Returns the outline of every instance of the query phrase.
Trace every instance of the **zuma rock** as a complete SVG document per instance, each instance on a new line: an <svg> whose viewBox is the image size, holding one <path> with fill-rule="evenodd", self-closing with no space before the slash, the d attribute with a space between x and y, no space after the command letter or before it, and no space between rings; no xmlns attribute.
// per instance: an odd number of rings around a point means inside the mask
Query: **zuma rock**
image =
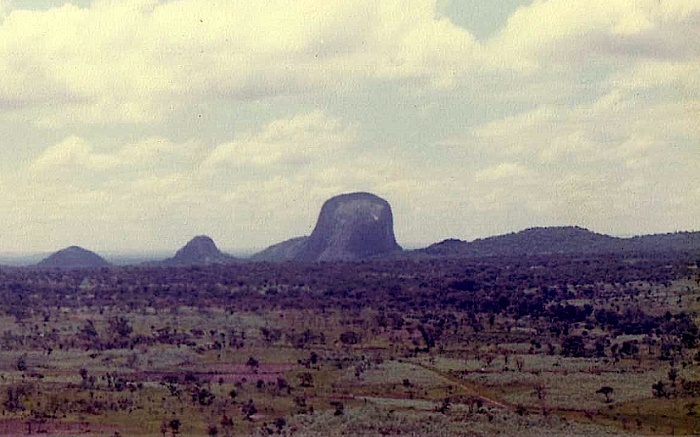
<svg viewBox="0 0 700 437"><path fill-rule="evenodd" d="M107 267L111 264L95 253L77 246L70 246L70 247L60 250L49 256L38 263L36 267L45 268L70 269L83 269Z"/></svg>
<svg viewBox="0 0 700 437"><path fill-rule="evenodd" d="M295 256L295 260L308 262L319 261L358 260L379 255L400 251L401 247L397 243L394 235L392 210L388 202L373 194L360 192L340 195L327 200L322 207L315 227L312 233Z"/></svg>

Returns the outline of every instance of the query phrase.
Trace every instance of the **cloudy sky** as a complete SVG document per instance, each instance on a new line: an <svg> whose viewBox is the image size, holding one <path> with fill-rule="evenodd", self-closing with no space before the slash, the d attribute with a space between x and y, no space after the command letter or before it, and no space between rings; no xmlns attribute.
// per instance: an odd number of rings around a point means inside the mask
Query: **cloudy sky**
<svg viewBox="0 0 700 437"><path fill-rule="evenodd" d="M535 226L578 225L613 236L700 229L700 0L221 0L0 0L0 252L40 252L77 244L96 251L175 250L196 234L209 234L223 249L250 250L311 232L323 201L338 193L371 190L392 204L397 238L405 246L420 246L451 237L469 240Z"/></svg>

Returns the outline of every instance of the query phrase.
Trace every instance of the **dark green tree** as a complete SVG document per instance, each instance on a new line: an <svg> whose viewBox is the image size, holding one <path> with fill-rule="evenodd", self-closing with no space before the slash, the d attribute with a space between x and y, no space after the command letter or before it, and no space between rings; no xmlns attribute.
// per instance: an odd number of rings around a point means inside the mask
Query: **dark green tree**
<svg viewBox="0 0 700 437"><path fill-rule="evenodd" d="M604 395L606 400L605 399L606 404L611 402L611 396L614 390L612 387L606 386L602 386L601 388L596 391L596 393L602 394Z"/></svg>

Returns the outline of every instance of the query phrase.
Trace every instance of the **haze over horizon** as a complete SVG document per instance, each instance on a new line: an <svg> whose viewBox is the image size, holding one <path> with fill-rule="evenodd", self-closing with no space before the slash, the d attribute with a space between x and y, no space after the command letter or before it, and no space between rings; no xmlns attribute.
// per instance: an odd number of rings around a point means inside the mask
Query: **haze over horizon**
<svg viewBox="0 0 700 437"><path fill-rule="evenodd" d="M224 251L259 249L295 236L310 235L323 202L336 194L358 191L373 192L391 203L398 244L417 247L449 238L471 240L539 226L576 225L615 237L700 229L700 0L525 1L431 0L242 2L130 0L0 0L0 221L0 252L39 253L77 245L99 252L170 252L200 233L211 236Z"/></svg>

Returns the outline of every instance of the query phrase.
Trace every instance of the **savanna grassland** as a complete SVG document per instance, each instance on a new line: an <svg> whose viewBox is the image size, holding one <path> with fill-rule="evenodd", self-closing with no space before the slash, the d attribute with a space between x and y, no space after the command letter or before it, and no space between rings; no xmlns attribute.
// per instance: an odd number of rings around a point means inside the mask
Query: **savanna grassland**
<svg viewBox="0 0 700 437"><path fill-rule="evenodd" d="M700 276L695 257L675 252L640 255L535 256L514 258L389 260L361 263L276 264L248 263L199 267L126 267L76 271L0 268L0 435L199 436L258 435L330 436L337 435L377 436L608 435L687 435L700 433L700 364L698 320L700 305Z"/></svg>

